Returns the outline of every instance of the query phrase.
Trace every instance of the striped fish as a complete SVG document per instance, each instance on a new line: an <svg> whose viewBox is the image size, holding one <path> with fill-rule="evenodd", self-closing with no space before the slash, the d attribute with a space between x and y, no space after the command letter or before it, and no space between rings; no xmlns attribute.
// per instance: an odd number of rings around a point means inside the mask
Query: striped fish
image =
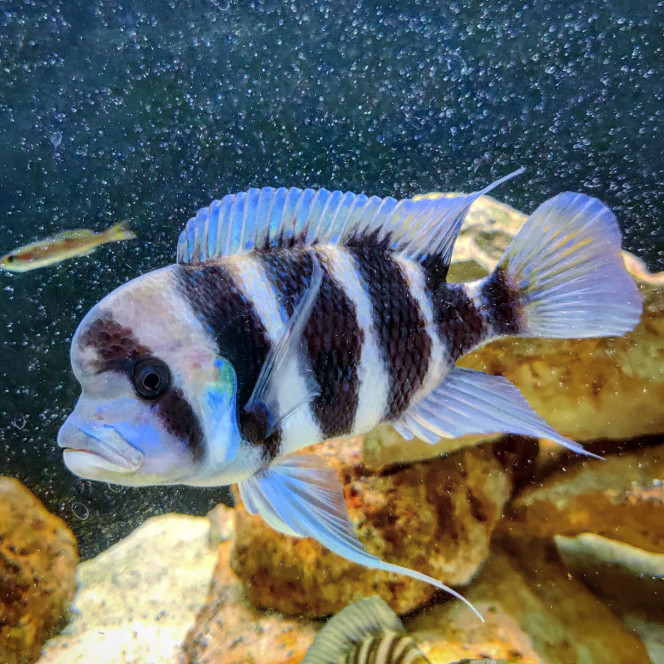
<svg viewBox="0 0 664 664"><path fill-rule="evenodd" d="M404 633L405 629L399 618L380 597L375 596L358 601L348 606L328 621L326 625L316 637L301 664L426 664L430 662L411 638Z"/></svg>
<svg viewBox="0 0 664 664"><path fill-rule="evenodd" d="M254 189L217 200L190 220L179 238L176 264L141 276L109 294L86 315L72 339L71 364L83 393L57 437L69 469L82 477L128 485L175 484L210 486L238 483L247 510L261 515L275 529L293 536L311 536L341 556L369 567L410 575L459 596L437 580L370 555L355 536L336 474L318 457L295 452L323 439L367 432L380 422L390 422L406 439L417 437L428 442L469 433L508 432L550 439L582 454L585 450L550 427L505 378L459 368L455 361L479 345L504 336L579 337L621 335L634 328L641 314L641 298L621 259L619 227L612 213L599 200L566 192L542 204L522 228L491 275L474 283L452 284L445 282L454 242L471 203L513 174L476 193L439 199L399 200L312 189Z"/></svg>

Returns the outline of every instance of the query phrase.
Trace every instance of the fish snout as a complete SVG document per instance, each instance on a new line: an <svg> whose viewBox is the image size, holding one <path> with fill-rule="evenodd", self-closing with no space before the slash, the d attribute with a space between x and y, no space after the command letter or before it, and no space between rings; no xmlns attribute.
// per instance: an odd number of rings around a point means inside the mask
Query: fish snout
<svg viewBox="0 0 664 664"><path fill-rule="evenodd" d="M57 437L58 446L64 450L64 461L69 470L75 474L88 479L96 479L111 480L110 475L117 474L127 475L137 472L143 464L144 458L143 453L130 444L115 428L109 425L84 421L74 412L61 427Z"/></svg>

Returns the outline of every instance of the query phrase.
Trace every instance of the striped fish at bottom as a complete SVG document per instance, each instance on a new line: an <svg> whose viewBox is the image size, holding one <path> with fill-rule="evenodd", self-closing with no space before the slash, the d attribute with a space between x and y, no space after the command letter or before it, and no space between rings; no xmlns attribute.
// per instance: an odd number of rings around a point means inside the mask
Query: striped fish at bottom
<svg viewBox="0 0 664 664"><path fill-rule="evenodd" d="M511 243L491 275L474 283L452 284L445 281L454 243L470 205L514 173L475 193L438 199L402 200L309 189L255 189L222 197L190 219L179 238L176 264L140 276L104 297L82 320L72 340L71 365L82 389L81 397L57 436L67 467L81 477L124 485L179 484L213 486L237 483L247 511L260 514L274 529L295 537L312 537L339 555L367 567L408 575L464 598L437 579L368 554L358 539L349 519L339 479L320 457L299 450L324 439L364 433L388 421L407 439L417 437L427 442L473 433L512 433L550 439L581 454L588 454L579 444L562 436L535 413L515 387L504 378L459 368L455 361L474 348L505 336L565 338L622 335L635 327L641 315L641 298L622 261L618 223L606 205L582 194L562 193L538 207Z"/></svg>
<svg viewBox="0 0 664 664"><path fill-rule="evenodd" d="M405 629L399 618L379 596L373 596L353 603L331 618L314 640L301 664L431 664L427 658L411 637L405 633Z"/></svg>

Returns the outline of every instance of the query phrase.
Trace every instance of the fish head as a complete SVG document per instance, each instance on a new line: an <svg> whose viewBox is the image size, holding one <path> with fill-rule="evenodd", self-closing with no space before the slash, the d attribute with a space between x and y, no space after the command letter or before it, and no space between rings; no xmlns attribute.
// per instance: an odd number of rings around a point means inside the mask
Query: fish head
<svg viewBox="0 0 664 664"><path fill-rule="evenodd" d="M126 485L191 484L201 483L201 479L218 471L237 456L240 439L236 410L236 375L230 363L219 357L214 342L179 294L171 267L144 275L117 289L92 308L80 324L72 341L71 364L83 392L74 409L59 431L58 444L64 451L64 462L71 471L84 478Z"/></svg>
<svg viewBox="0 0 664 664"><path fill-rule="evenodd" d="M15 252L11 252L0 258L0 268L9 271L15 272L22 271L24 267L21 262L21 258L19 254Z"/></svg>

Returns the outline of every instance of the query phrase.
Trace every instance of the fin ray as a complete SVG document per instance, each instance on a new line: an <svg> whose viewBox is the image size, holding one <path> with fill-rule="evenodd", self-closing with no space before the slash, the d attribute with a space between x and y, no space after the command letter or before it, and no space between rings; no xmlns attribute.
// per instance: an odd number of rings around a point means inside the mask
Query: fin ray
<svg viewBox="0 0 664 664"><path fill-rule="evenodd" d="M349 518L340 482L335 472L321 459L315 455L282 457L260 472L239 484L243 499L249 498L245 505L250 513L258 513L275 529L286 534L312 537L335 553L351 561L367 567L406 575L435 586L462 601L481 618L479 612L460 594L432 577L408 568L385 562L378 557L367 552L357 537Z"/></svg>
<svg viewBox="0 0 664 664"><path fill-rule="evenodd" d="M279 390L279 381L286 371L286 367L293 362L297 362L302 334L309 319L322 283L322 269L315 257L312 261L313 269L309 286L289 319L276 344L272 346L262 366L252 393L244 409L250 411L253 406L263 404L274 419L269 431L265 432L265 437L269 436L300 408L309 404L319 395L320 390L313 380L306 381L306 395L289 394L284 390Z"/></svg>
<svg viewBox="0 0 664 664"><path fill-rule="evenodd" d="M256 249L297 245L303 247L319 244L343 244L355 238L371 236L414 260L437 253L448 262L462 222L470 206L478 197L521 172L521 168L478 192L445 197L396 200L390 197L382 198L335 191L292 188L262 188L229 195L198 211L197 215L189 220L178 241L177 262L183 264L196 264L225 256L247 252ZM228 238L224 243L218 240L222 237ZM218 239L210 243L210 236Z"/></svg>
<svg viewBox="0 0 664 664"><path fill-rule="evenodd" d="M621 253L621 237L616 218L610 210L598 200L585 195L567 192L550 199L538 207L509 245L497 268L506 272L510 286L517 294L521 302L523 322L519 336L535 336L575 338L622 335L636 327L641 314L642 304L636 284L625 268Z"/></svg>
<svg viewBox="0 0 664 664"><path fill-rule="evenodd" d="M597 458L602 458L587 451L579 444L562 436L532 409L518 389L504 377L461 368L456 366L429 395L409 409L400 420L398 424L426 442L438 442L438 433L442 431L453 437L469 434L510 433L543 438L554 441L575 452ZM435 437L422 437L419 432L422 427Z"/></svg>

